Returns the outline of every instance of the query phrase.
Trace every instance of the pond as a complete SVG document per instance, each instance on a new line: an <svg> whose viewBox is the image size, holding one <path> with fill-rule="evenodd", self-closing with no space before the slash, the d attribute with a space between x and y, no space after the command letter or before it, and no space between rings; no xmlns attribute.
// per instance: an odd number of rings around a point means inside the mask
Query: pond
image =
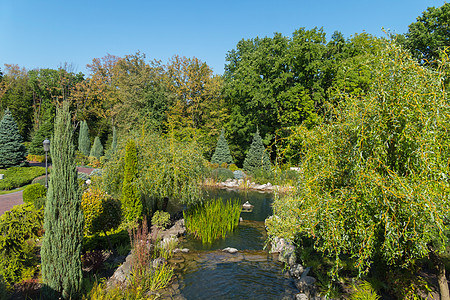
<svg viewBox="0 0 450 300"><path fill-rule="evenodd" d="M265 241L267 237L263 221L272 213L271 204L273 200L273 194L253 191L232 191L212 189L207 191L208 198L212 199L217 198L236 200L240 200L242 204L248 201L254 206L251 212L241 212L243 220L235 231L225 238L216 241L210 245L203 245L200 241L193 239L188 235L181 243L180 247L190 249L188 254L178 254L171 260L176 267L177 279L174 284L170 297L177 299L294 299L298 292L292 279L283 268L283 264L278 262L276 254L271 254L264 250ZM221 251L227 247L237 248L239 252L232 254Z"/></svg>

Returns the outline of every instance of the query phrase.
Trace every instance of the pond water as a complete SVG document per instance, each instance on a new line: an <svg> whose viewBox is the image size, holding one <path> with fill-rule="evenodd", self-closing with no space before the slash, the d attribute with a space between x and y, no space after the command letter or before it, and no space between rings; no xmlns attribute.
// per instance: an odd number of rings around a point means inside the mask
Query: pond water
<svg viewBox="0 0 450 300"><path fill-rule="evenodd" d="M271 204L273 200L273 193L261 193L253 191L239 191L215 190L211 189L207 191L209 199L218 198L236 200L240 200L242 204L248 201L254 206L252 212L241 212L243 220L235 231L225 238L216 241L210 245L203 245L200 241L193 239L188 235L181 243L180 247L191 249L188 254L177 254L172 260L176 268L177 277L170 297L177 299L294 299L298 292L292 279L287 275L281 263L277 259L276 255L269 254L264 248L267 235L264 226L264 220L272 214ZM227 247L237 248L240 252L233 254L226 253L220 250Z"/></svg>

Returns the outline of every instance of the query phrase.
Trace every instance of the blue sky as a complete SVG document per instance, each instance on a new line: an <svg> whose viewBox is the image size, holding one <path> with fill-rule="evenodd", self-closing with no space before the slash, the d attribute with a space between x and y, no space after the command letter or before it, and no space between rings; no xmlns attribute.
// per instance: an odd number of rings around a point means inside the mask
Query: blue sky
<svg viewBox="0 0 450 300"><path fill-rule="evenodd" d="M64 62L73 64L77 72L87 73L85 65L91 62L93 58L99 58L109 54L120 56L139 52L147 54L147 59L157 59L165 62L174 55L191 57L195 56L212 67L215 73L222 74L227 52L234 48L239 40L257 37L272 36L274 32L279 32L286 36L291 36L292 32L301 27L309 29L316 27L323 27L328 39L334 31L341 31L347 39L354 34L364 31L377 36L383 36L382 27L396 33L405 33L409 25L429 6L442 6L446 1L430 0L381 0L377 1L357 0L321 0L234 1L155 1L151 0L143 1L132 0L122 1L108 0L75 1L65 0L0 0L0 68L4 69L4 64L17 64L28 69L39 68L56 68Z"/></svg>

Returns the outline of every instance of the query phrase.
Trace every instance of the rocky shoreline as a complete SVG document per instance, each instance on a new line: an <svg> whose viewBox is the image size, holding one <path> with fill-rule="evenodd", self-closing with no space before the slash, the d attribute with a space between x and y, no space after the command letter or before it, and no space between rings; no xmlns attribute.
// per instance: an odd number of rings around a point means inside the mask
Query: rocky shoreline
<svg viewBox="0 0 450 300"><path fill-rule="evenodd" d="M227 181L215 183L217 182L207 181L204 185L206 186L215 187L223 189L232 190L252 190L262 192L285 192L292 191L293 187L289 186L285 186L273 185L269 182L265 184L258 184L249 180L241 179L227 179Z"/></svg>

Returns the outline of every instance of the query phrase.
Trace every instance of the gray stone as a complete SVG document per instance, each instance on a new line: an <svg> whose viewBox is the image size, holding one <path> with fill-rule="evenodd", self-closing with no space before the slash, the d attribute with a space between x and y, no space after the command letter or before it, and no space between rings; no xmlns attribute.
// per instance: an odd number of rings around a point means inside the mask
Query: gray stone
<svg viewBox="0 0 450 300"><path fill-rule="evenodd" d="M164 265L167 262L165 258L161 257L157 258L152 261L152 267L156 269L157 268L160 266Z"/></svg>
<svg viewBox="0 0 450 300"><path fill-rule="evenodd" d="M304 267L300 264L294 264L289 270L289 272L290 276L295 278L300 279L302 275L303 272L304 274Z"/></svg>
<svg viewBox="0 0 450 300"><path fill-rule="evenodd" d="M316 292L316 289L315 284L316 280L314 277L308 276L302 276L302 277L296 284L297 287L300 292L305 294L309 297L311 297L315 296Z"/></svg>
<svg viewBox="0 0 450 300"><path fill-rule="evenodd" d="M118 284L125 285L126 287L128 279L130 275L132 266L132 254L130 253L123 264L117 268L113 275L108 279L107 285L109 286Z"/></svg>
<svg viewBox="0 0 450 300"><path fill-rule="evenodd" d="M185 248L181 249L181 252L184 253L188 253L189 251L189 249L188 248Z"/></svg>
<svg viewBox="0 0 450 300"><path fill-rule="evenodd" d="M228 247L226 249L225 247L222 251L230 253L234 253L238 252L238 250L234 248Z"/></svg>
<svg viewBox="0 0 450 300"><path fill-rule="evenodd" d="M309 300L309 298L306 294L302 293L298 293L300 294L297 294L295 299L298 300Z"/></svg>

